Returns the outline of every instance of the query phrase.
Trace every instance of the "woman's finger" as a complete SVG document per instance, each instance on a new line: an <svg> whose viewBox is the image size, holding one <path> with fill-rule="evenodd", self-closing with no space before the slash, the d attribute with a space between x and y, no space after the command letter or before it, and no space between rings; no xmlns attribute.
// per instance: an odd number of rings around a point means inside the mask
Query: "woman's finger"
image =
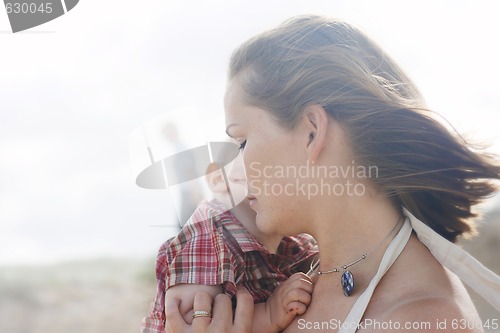
<svg viewBox="0 0 500 333"><path fill-rule="evenodd" d="M180 300L175 298L166 298L165 310L166 322L165 329L166 327L166 333L181 333L188 332L189 328L182 316L179 309Z"/></svg>
<svg viewBox="0 0 500 333"><path fill-rule="evenodd" d="M206 329L211 322L212 299L211 295L204 291L200 291L195 294L193 306L193 316L192 327L194 332L206 332Z"/></svg>
<svg viewBox="0 0 500 333"><path fill-rule="evenodd" d="M252 324L254 307L253 298L249 292L244 288L239 288L237 292L237 304L236 308L233 328L233 332L243 333L247 333L252 331Z"/></svg>
<svg viewBox="0 0 500 333"><path fill-rule="evenodd" d="M232 325L233 320L232 313L232 304L231 299L228 295L224 294L220 294L215 297L213 309L213 317L211 326L219 332L229 332L229 329Z"/></svg>

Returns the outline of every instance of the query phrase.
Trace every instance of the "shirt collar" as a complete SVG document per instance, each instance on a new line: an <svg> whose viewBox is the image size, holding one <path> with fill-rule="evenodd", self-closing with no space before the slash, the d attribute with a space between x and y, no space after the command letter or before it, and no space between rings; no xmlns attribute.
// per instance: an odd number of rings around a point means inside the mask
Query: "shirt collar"
<svg viewBox="0 0 500 333"><path fill-rule="evenodd" d="M238 244L243 252L257 251L269 253L269 252L258 240L254 235L250 233L247 229L237 218L233 213L229 210L219 201L215 199L210 202L210 205L213 211L214 217L217 220L219 220L222 227L228 231Z"/></svg>

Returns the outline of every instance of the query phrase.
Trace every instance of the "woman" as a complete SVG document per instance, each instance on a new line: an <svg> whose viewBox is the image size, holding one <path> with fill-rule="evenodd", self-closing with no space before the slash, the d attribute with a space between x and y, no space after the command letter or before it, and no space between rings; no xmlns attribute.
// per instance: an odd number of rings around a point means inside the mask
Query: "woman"
<svg viewBox="0 0 500 333"><path fill-rule="evenodd" d="M451 133L433 118L414 84L389 57L361 32L343 21L312 16L295 18L246 42L232 56L225 102L227 133L240 143L248 179L249 200L257 215L257 226L262 232L289 235L307 232L318 240L320 259L311 303L306 313L295 320L284 332L311 330L338 331L396 331L412 329L416 331L482 332L482 324L466 291L453 270L499 308L500 279L451 244L460 236L466 237L475 233L473 206L494 193L496 189L490 180L500 179L500 167L489 156L473 151L462 138ZM221 331L220 323L231 324L229 319L220 316L227 300L220 297L215 303L212 323L198 321L193 329ZM234 323L241 326L234 331L240 331L245 323L243 313L250 309L244 295L241 307L237 309ZM174 303L170 313L172 332L186 329L177 320ZM199 307L211 307L205 294L198 296ZM466 259L464 264L457 264L459 256Z"/></svg>

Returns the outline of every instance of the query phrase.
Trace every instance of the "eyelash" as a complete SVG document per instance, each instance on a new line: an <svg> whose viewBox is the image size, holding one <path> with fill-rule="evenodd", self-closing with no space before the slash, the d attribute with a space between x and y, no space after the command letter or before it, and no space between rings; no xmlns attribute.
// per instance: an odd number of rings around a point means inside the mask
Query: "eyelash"
<svg viewBox="0 0 500 333"><path fill-rule="evenodd" d="M247 142L245 139L241 144L240 142L239 149L242 150L245 148Z"/></svg>

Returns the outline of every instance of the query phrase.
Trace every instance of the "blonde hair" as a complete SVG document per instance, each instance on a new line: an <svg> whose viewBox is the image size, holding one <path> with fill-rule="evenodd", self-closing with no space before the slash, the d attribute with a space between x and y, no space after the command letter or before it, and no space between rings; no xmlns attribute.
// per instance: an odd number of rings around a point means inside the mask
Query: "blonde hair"
<svg viewBox="0 0 500 333"><path fill-rule="evenodd" d="M239 47L232 55L229 70L229 79L240 77L246 103L268 110L276 121L284 127L293 128L299 116L309 104L319 104L344 128L356 158L366 165L377 166L379 174L373 181L374 185L393 200L397 205L405 207L417 217L450 241L455 241L458 235L474 234L475 230L472 218L477 217L470 207L495 193L496 187L488 179L500 179L500 167L491 160L491 156L472 151L465 141L449 132L446 128L433 118L417 88L409 78L380 48L358 29L343 21L316 16L304 16L288 20L277 28L266 32L251 39Z"/></svg>

